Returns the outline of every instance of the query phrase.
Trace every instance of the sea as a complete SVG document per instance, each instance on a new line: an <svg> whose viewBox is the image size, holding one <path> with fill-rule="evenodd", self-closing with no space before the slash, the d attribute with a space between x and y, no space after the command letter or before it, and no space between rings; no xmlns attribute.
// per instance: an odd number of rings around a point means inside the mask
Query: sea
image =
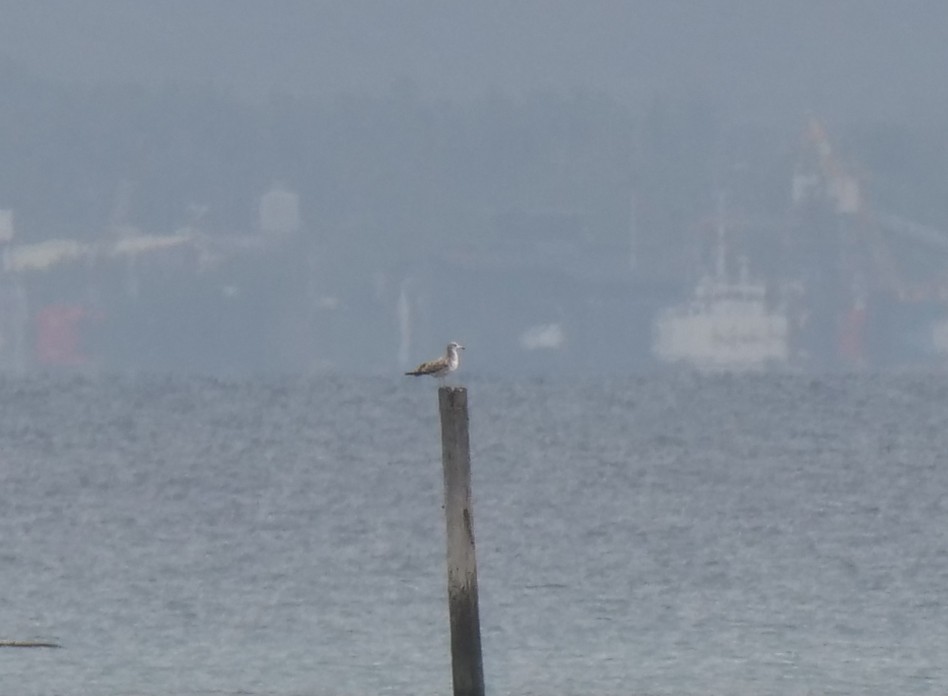
<svg viewBox="0 0 948 696"><path fill-rule="evenodd" d="M505 380L474 376L467 380L483 662L487 694L570 696L908 695L948 693L948 377L941 375L713 375L671 373L638 377ZM0 648L0 694L7 696L305 696L445 695L451 688L440 433L436 381L369 377L231 379L176 376L48 375L0 378L0 639L54 642L60 648Z"/></svg>

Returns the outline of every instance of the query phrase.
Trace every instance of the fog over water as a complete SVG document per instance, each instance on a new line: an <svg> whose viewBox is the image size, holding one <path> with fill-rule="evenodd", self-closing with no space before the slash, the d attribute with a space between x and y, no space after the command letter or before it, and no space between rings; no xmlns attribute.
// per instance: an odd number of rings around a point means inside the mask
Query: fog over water
<svg viewBox="0 0 948 696"><path fill-rule="evenodd" d="M0 2L0 239L5 242L0 313L0 361L5 370L145 371L245 375L365 371L389 375L437 354L450 339L470 343L469 367L479 374L639 373L676 363L690 368L839 370L941 367L948 357L948 118L948 90L937 68L948 61L941 35L948 13L943 3L836 2L832 3L486 2L470 8L423 2L53 2Z"/></svg>
<svg viewBox="0 0 948 696"><path fill-rule="evenodd" d="M58 642L62 650L0 650L0 694L89 696L209 694L442 694L450 687L436 381L402 374L457 341L466 346L451 382L469 387L485 670L489 694L872 696L944 693L948 644L945 396L948 349L948 3L922 0L486 2L247 0L0 0L0 587L0 639Z"/></svg>
<svg viewBox="0 0 948 696"><path fill-rule="evenodd" d="M476 97L493 89L519 95L537 90L568 91L576 88L610 94L631 106L656 94L699 91L730 115L791 117L806 109L819 109L832 117L915 117L948 106L948 92L937 70L948 58L942 35L948 12L940 2L893 3L880 1L765 3L718 1L698 3L628 2L486 2L467 7L427 2L378 2L312 3L295 0L265 4L243 0L141 2L52 0L42 3L4 1L3 52L45 76L80 82L187 82L224 84L260 96L275 90L318 96L336 92L383 94L398 80L412 81L427 98Z"/></svg>

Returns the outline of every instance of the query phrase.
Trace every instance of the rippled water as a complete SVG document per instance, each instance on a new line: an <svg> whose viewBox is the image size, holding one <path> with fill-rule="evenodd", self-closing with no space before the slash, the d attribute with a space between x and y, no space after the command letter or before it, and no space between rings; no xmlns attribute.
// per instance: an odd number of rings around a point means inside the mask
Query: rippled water
<svg viewBox="0 0 948 696"><path fill-rule="evenodd" d="M948 688L948 435L945 422L948 379L919 377L660 377L609 382L469 382L485 676L489 694L599 695L810 694L937 694ZM305 694L444 694L450 691L439 436L435 384L367 379L322 379L296 383L105 377L6 379L0 387L0 637L61 642L62 650L0 649L0 694L50 695Z"/></svg>

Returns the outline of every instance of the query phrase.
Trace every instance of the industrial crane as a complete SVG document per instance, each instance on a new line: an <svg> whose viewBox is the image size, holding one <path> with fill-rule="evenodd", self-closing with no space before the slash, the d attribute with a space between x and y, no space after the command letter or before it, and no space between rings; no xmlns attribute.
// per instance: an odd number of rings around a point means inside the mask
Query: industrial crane
<svg viewBox="0 0 948 696"><path fill-rule="evenodd" d="M815 305L823 314L823 330L836 325L836 356L847 364L859 364L865 361L864 345L867 305L871 301L885 303L901 315L910 306L921 306L934 335L939 333L938 325L945 324L948 337L948 233L889 213L872 210L860 178L837 155L824 126L818 119L810 118L805 129L800 161L794 174L792 191L795 208L803 212L795 232L819 259L810 256L798 261L802 270L820 266L817 294L822 293ZM928 352L948 354L948 340L943 346L934 338Z"/></svg>

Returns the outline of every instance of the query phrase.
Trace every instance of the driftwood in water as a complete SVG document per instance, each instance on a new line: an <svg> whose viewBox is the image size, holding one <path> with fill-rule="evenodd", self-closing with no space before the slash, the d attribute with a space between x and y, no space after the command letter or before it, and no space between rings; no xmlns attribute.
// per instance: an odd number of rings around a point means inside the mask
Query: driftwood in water
<svg viewBox="0 0 948 696"><path fill-rule="evenodd" d="M19 640L0 640L0 648L6 647L13 648L61 648L61 644L45 641Z"/></svg>

